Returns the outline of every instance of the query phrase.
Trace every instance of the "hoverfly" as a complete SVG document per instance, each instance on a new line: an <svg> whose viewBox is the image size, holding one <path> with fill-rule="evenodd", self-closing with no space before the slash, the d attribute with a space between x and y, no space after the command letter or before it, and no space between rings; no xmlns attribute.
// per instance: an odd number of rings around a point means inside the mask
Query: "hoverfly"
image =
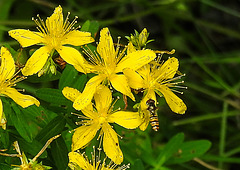
<svg viewBox="0 0 240 170"><path fill-rule="evenodd" d="M147 110L149 111L150 115L150 123L152 127L152 128L154 131L158 131L159 127L159 124L157 112L157 107L155 105L155 101L152 99L148 99L146 103L148 106Z"/></svg>

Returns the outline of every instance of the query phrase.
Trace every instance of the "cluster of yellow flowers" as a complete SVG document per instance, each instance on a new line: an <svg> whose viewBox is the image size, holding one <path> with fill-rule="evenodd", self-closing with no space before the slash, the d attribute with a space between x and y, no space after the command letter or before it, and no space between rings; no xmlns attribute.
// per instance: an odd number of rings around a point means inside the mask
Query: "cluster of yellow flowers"
<svg viewBox="0 0 240 170"><path fill-rule="evenodd" d="M120 148L117 134L109 123L115 123L127 129L135 129L139 127L143 132L151 121L154 130L157 131L158 127L156 108L157 101L155 93L164 98L173 112L180 114L184 114L187 108L183 101L174 94L172 87L178 87L178 83L183 83L183 81L174 81L179 79L184 75L178 72L179 63L177 58L171 57L164 63L157 54L163 55L164 53L171 54L175 52L161 51L154 51L146 48L148 34L146 28L139 34L128 36L129 41L128 45L122 50L119 43L115 46L108 28L103 28L100 32L100 39L97 44L96 51L91 50L86 44L94 42L94 38L91 37L91 33L80 31L74 27L75 21L69 23L68 16L64 22L61 5L55 8L53 14L44 21L38 16L38 19L33 19L38 26L37 28L39 32L21 29L17 29L9 31L9 35L18 41L23 48L35 45L43 45L36 50L28 60L21 71L24 76L29 76L35 74L42 75L50 71L55 74L56 70L52 55L56 51L66 63L73 65L77 71L85 74L92 73L96 74L87 83L82 93L72 87L66 87L61 91L65 97L73 102L73 107L77 110L83 112L81 126L75 129L72 139L72 150L69 155L71 166L74 165L84 169L93 169L94 166L87 163L83 156L77 152L81 149L85 148L90 141L95 137L98 131L105 154L117 165L123 163L123 154ZM1 53L0 82L0 95L10 97L18 104L23 107L27 107L33 104L39 106L40 104L38 100L28 95L21 94L15 89L11 87L24 78L16 78L14 61L9 51L5 47L1 47ZM116 90L135 101L133 90L143 92L143 96L136 112L124 110L114 109L114 104L112 96L112 90ZM0 114L1 126L5 126L6 122L3 112L2 102L0 100ZM83 54L73 47L86 45L83 49ZM100 169L116 169L104 165ZM99 168L99 165L94 168Z"/></svg>

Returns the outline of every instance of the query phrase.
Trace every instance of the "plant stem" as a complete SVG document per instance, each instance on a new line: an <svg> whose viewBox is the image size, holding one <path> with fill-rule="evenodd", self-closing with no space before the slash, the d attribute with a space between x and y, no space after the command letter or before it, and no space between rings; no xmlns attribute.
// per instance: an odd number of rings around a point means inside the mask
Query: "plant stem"
<svg viewBox="0 0 240 170"><path fill-rule="evenodd" d="M225 144L226 138L226 134L227 122L228 106L228 105L225 101L223 104L222 122L221 123L220 135L219 148L219 156L224 157ZM219 160L218 167L222 169L223 167L223 163L224 162L220 161Z"/></svg>

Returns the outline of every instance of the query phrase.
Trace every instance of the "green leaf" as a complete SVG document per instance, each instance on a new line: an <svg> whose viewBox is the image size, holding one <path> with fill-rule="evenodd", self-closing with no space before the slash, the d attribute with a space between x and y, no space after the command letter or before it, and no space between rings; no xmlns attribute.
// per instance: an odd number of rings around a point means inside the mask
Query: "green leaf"
<svg viewBox="0 0 240 170"><path fill-rule="evenodd" d="M161 152L156 161L157 163L155 167L155 169L159 169L174 153L176 153L179 147L182 143L184 139L184 134L182 133L178 133L178 134L171 138L170 141L169 141Z"/></svg>
<svg viewBox="0 0 240 170"><path fill-rule="evenodd" d="M0 18L1 21L7 20L8 16L9 16L12 5L13 4L15 0L1 0L0 3L0 9L1 13ZM4 41L3 40L4 31L0 29L0 42Z"/></svg>
<svg viewBox="0 0 240 170"><path fill-rule="evenodd" d="M83 90L87 81L87 75L83 74L84 75L78 76L76 78L74 84L73 84L69 87L72 87L80 91L84 91Z"/></svg>
<svg viewBox="0 0 240 170"><path fill-rule="evenodd" d="M61 76L61 74L58 70L56 73L57 74L50 74L52 73L42 75L41 77L38 77L37 74L33 75L34 76L29 76L27 79L28 82L35 83L46 82L58 80Z"/></svg>
<svg viewBox="0 0 240 170"><path fill-rule="evenodd" d="M0 146L3 148L7 148L9 145L9 135L8 131L4 130L1 128L0 129L0 140L1 138L0 142Z"/></svg>
<svg viewBox="0 0 240 170"><path fill-rule="evenodd" d="M178 151L174 154L172 158L171 158L165 163L168 164L173 164L186 162L191 160L196 157L198 157L202 155L208 151L211 146L211 142L207 140L199 140L195 141L191 141L182 143L178 149Z"/></svg>
<svg viewBox="0 0 240 170"><path fill-rule="evenodd" d="M27 142L21 138L17 138L17 140L19 143L21 150L25 152L23 153L28 153L32 155L33 157L31 159L38 154L41 149L43 148L44 144L41 143L37 140L33 140L31 143ZM39 157L42 158L46 158L47 156L47 152L44 151Z"/></svg>
<svg viewBox="0 0 240 170"><path fill-rule="evenodd" d="M36 134L36 125L35 127L31 121L30 121L28 116L23 113L25 112L21 110L24 108L21 109L20 107L22 106L19 106L13 102L12 103L12 108L14 111L10 116L12 122L14 126L20 135L28 142L32 142L33 138L34 138L34 134ZM31 125L31 129L30 127L29 125Z"/></svg>
<svg viewBox="0 0 240 170"><path fill-rule="evenodd" d="M66 122L66 121L62 116L58 116L56 117L49 122L48 125L45 126L39 133L36 137L35 139L41 142L42 143L44 143L52 137L57 135L61 133L65 126Z"/></svg>
<svg viewBox="0 0 240 170"><path fill-rule="evenodd" d="M67 64L63 72L62 71L62 75L59 81L59 88L61 91L64 87L68 86L71 87L74 82L75 82L75 78L77 77L78 73L78 71L71 65Z"/></svg>
<svg viewBox="0 0 240 170"><path fill-rule="evenodd" d="M1 170L11 170L12 169L11 166L8 165L3 163L0 163Z"/></svg>
<svg viewBox="0 0 240 170"><path fill-rule="evenodd" d="M64 140L62 136L61 136L55 140L51 143L51 151L53 159L58 170L66 170L66 169L68 165L68 151Z"/></svg>
<svg viewBox="0 0 240 170"><path fill-rule="evenodd" d="M95 38L95 33L98 31L99 27L99 23L96 21L90 21L88 20L82 25L81 30L82 31L90 32L93 38L94 36Z"/></svg>
<svg viewBox="0 0 240 170"><path fill-rule="evenodd" d="M131 167L132 170L144 170L144 166L142 161L140 159L136 159L138 160L135 160L133 165Z"/></svg>
<svg viewBox="0 0 240 170"><path fill-rule="evenodd" d="M46 88L42 88L36 91L36 96L41 99L52 104L56 104L61 105L68 104L69 102L70 101L66 99L63 95L61 91L62 90L56 89Z"/></svg>
<svg viewBox="0 0 240 170"><path fill-rule="evenodd" d="M83 90L88 79L88 76L85 74L83 74L79 75L77 71L73 66L69 65L67 65L62 74L62 77L60 78L59 85L59 89L61 89L61 91L64 87L68 86L66 87L70 87L80 90L78 91L83 91Z"/></svg>

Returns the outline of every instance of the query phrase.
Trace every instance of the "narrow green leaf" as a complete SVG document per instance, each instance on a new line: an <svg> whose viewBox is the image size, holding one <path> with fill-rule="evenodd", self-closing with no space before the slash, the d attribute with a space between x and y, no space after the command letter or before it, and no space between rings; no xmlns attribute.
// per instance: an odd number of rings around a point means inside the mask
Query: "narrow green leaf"
<svg viewBox="0 0 240 170"><path fill-rule="evenodd" d="M68 104L69 100L66 99L63 95L61 91L62 90L56 89L46 88L42 88L36 91L36 96L41 99L52 104L57 104L61 105Z"/></svg>
<svg viewBox="0 0 240 170"><path fill-rule="evenodd" d="M184 139L184 134L182 133L178 133L178 134L171 138L170 141L169 141L161 152L156 161L157 163L155 167L155 169L159 169L174 153L176 153L179 147L182 143Z"/></svg>
<svg viewBox="0 0 240 170"><path fill-rule="evenodd" d="M65 119L62 116L58 116L56 117L49 122L48 125L43 128L36 137L35 139L41 142L42 143L44 143L52 137L57 135L61 133L64 128L66 123Z"/></svg>
<svg viewBox="0 0 240 170"><path fill-rule="evenodd" d="M21 150L25 152L23 153L28 153L32 155L32 158L29 159L31 159L35 156L37 155L44 145L45 144L40 143L39 141L34 139L31 143L27 142L21 138L17 138L17 140L19 143ZM42 158L46 158L47 156L47 152L44 151L39 157Z"/></svg>
<svg viewBox="0 0 240 170"><path fill-rule="evenodd" d="M198 140L196 141L191 141L182 143L179 147L177 151L173 156L173 157L169 159L166 163L167 164L173 164L186 162L191 160L196 157L198 157L202 155L206 152L208 151L211 146L211 142L207 140Z"/></svg>
<svg viewBox="0 0 240 170"><path fill-rule="evenodd" d="M64 140L62 136L60 136L60 137L53 141L51 145L51 151L53 159L58 170L66 170L66 169L68 165L68 151Z"/></svg>

